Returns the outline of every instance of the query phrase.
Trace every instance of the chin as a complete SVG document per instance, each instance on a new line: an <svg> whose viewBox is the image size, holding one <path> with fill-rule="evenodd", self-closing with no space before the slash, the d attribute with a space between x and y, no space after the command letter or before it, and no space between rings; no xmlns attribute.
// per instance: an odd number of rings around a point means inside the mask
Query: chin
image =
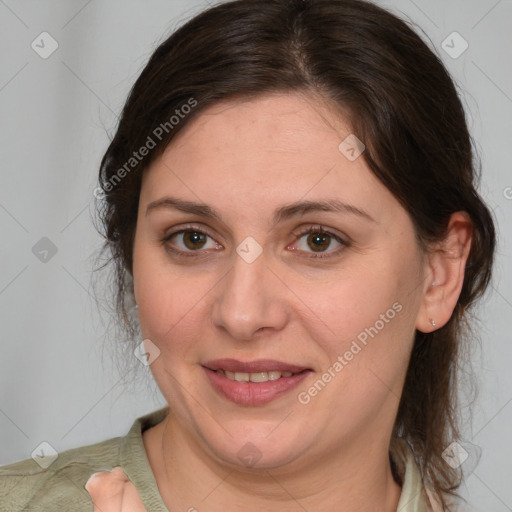
<svg viewBox="0 0 512 512"><path fill-rule="evenodd" d="M253 472L260 470L282 469L292 464L296 464L308 444L313 440L305 439L304 434L300 435L300 430L297 426L292 433L288 427L274 425L270 429L267 422L262 429L253 424L252 428L246 422L242 432L240 428L241 423L237 423L239 430L235 431L235 423L228 425L227 429L232 435L227 434L223 429L220 438L214 435L211 430L202 436L208 447L218 461L237 470Z"/></svg>

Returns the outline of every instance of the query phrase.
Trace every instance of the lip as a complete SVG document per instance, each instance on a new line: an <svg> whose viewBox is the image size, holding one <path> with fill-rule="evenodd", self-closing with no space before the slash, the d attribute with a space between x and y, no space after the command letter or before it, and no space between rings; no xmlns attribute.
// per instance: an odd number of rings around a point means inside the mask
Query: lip
<svg viewBox="0 0 512 512"><path fill-rule="evenodd" d="M220 359L209 361L202 366L213 371L220 370L225 370L233 372L241 372L252 373L268 371L276 371L298 373L310 368L290 364L276 360L257 360L244 362L229 358L225 359Z"/></svg>
<svg viewBox="0 0 512 512"><path fill-rule="evenodd" d="M218 394L236 404L244 406L260 406L277 399L297 387L313 371L307 368L278 361L268 360L262 360L247 362L243 362L232 359L222 359L208 362L202 366L213 388ZM215 370L224 370L235 372L253 373L267 371L291 372L295 374L288 377L282 377L276 380L258 383L233 381Z"/></svg>

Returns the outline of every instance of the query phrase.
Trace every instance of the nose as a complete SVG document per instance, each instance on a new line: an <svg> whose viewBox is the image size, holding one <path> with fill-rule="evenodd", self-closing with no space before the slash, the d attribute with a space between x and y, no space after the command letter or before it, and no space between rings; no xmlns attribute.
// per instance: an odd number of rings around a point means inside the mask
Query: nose
<svg viewBox="0 0 512 512"><path fill-rule="evenodd" d="M286 300L286 288L282 282L267 265L266 260L263 254L250 264L235 253L233 266L216 289L216 296L212 308L212 319L215 326L226 331L236 340L250 340L263 331L274 332L283 329L288 320L289 310Z"/></svg>

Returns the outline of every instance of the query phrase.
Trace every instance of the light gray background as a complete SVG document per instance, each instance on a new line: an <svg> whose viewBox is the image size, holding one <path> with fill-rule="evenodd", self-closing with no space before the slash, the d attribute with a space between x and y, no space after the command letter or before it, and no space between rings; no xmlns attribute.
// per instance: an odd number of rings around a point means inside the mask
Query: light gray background
<svg viewBox="0 0 512 512"><path fill-rule="evenodd" d="M92 296L91 277L95 256L102 240L93 228L92 217L98 165L128 91L156 45L177 26L207 5L207 1L193 0L99 0L59 2L0 0L0 222L1 230L0 253L0 465L28 457L41 440L49 442L58 451L124 434L136 417L165 404L144 379L127 388L103 348L117 342L107 338ZM468 478L463 492L474 508L489 512L512 511L511 459L512 455L512 346L508 321L512 314L512 275L509 271L511 247L512 177L509 154L512 141L512 0L390 0L378 3L412 20L424 31L461 86L472 132L479 145L484 169L481 191L493 210L499 225L500 242L495 277L490 296L480 309L482 350L473 358L481 389L472 424L467 431L467 440L483 449L481 461ZM60 44L56 52L43 60L30 45L45 30ZM470 45L456 60L443 51L442 42L456 30ZM57 253L45 263L36 258L31 249L44 236L57 246Z"/></svg>

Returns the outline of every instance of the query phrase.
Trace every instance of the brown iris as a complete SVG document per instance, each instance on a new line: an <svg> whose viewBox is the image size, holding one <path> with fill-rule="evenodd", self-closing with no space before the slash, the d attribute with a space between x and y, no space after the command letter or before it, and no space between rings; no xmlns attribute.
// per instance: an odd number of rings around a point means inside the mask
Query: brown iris
<svg viewBox="0 0 512 512"><path fill-rule="evenodd" d="M317 252L321 252L328 249L331 241L331 237L324 233L319 232L315 232L309 234L307 238L307 243L309 247L313 250Z"/></svg>
<svg viewBox="0 0 512 512"><path fill-rule="evenodd" d="M203 233L192 231L188 231L183 233L183 238L185 246L189 249L194 250L201 249L205 245L206 241L206 235Z"/></svg>

